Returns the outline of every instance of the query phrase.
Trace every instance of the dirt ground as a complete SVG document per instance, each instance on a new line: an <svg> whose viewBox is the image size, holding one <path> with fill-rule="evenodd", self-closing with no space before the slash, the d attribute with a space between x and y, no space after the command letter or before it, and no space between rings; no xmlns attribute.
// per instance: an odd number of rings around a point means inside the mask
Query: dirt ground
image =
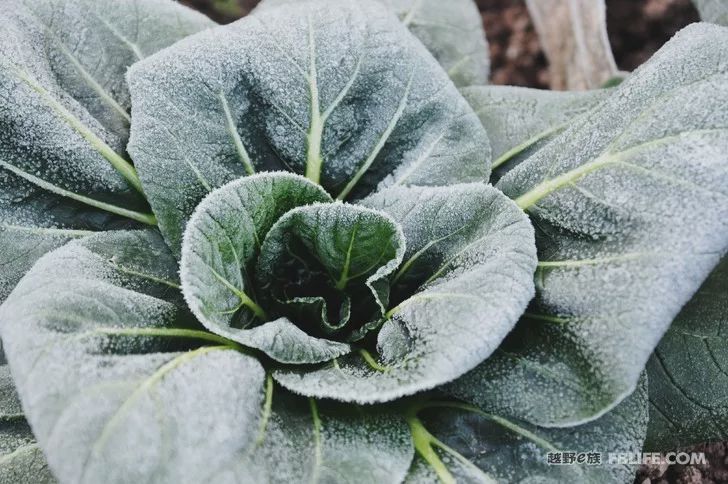
<svg viewBox="0 0 728 484"><path fill-rule="evenodd" d="M547 88L549 83L547 64L523 0L478 0L489 42L492 70L492 83ZM690 0L606 0L608 31L616 61L621 70L631 71L645 61L682 27L698 20L698 15ZM728 483L728 443L719 443L695 447L689 451L705 452L708 461L707 465L686 466L674 465L667 468L643 466L636 476L635 484L693 484L702 483L715 484ZM248 13L256 4L258 0L180 0L185 3L203 12L220 23L228 23Z"/></svg>

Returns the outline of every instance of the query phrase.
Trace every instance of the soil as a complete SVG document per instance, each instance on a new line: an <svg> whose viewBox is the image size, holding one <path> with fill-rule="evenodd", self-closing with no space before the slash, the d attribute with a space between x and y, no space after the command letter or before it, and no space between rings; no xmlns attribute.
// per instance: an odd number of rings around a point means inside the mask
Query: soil
<svg viewBox="0 0 728 484"><path fill-rule="evenodd" d="M491 79L492 84L504 84L548 89L549 81L547 63L523 0L476 0L481 11L489 43L492 68ZM698 20L698 15L690 0L606 0L608 31L615 58L620 69L630 71L644 62L681 28ZM694 452L704 452L708 461L707 465L642 466L637 473L635 484L695 484L700 483L717 484L728 483L728 442L702 445L686 450ZM246 14L257 4L257 0L180 0L184 3L206 14L216 21L222 23L229 23Z"/></svg>

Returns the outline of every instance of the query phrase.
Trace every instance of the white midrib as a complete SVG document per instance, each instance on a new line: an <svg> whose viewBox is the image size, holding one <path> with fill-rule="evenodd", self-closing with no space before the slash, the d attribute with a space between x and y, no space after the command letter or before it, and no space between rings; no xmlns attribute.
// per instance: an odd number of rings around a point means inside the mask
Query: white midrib
<svg viewBox="0 0 728 484"><path fill-rule="evenodd" d="M311 116L309 129L307 137L307 145L306 178L319 185L323 161L321 152L324 126L324 120L321 112L318 86L316 58L316 54L315 35L312 21L310 16L308 20L309 32L309 72L307 76L309 87L311 110L310 116Z"/></svg>

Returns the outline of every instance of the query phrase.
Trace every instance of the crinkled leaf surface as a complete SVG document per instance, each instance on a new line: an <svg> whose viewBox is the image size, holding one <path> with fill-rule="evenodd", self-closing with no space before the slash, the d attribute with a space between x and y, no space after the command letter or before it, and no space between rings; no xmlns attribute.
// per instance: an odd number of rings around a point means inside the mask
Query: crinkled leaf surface
<svg viewBox="0 0 728 484"><path fill-rule="evenodd" d="M513 203L494 188L480 184L465 184L446 188L396 187L385 190L365 200L363 205L386 212L402 227L407 245L404 263L394 277L388 317L378 334L377 345L381 358L376 366L368 363L357 353L318 368L282 369L273 374L282 385L300 394L364 403L384 401L431 388L452 380L475 366L494 351L520 315L534 293L532 277L536 262L532 228L524 214Z"/></svg>
<svg viewBox="0 0 728 484"><path fill-rule="evenodd" d="M482 125L442 69L415 37L384 7L375 2L320 0L260 11L229 26L215 28L189 38L133 66L128 75L131 90L134 121L129 149L138 167L144 187L166 238L175 251L179 250L183 229L189 216L206 193L235 178L257 170L288 169L320 182L334 196L353 199L367 194L379 184L445 185L458 182L486 180L489 175L489 144Z"/></svg>
<svg viewBox="0 0 728 484"><path fill-rule="evenodd" d="M349 352L349 345L309 336L284 317L269 322L265 313L255 301L259 297L253 280L255 266L263 241L272 226L291 209L317 202L331 201L330 197L323 189L300 176L287 173L266 173L234 181L215 191L198 206L187 228L181 264L181 277L186 298L191 310L208 329L247 346L259 349L275 360L285 363L314 363L328 360ZM254 326L258 318L265 324Z"/></svg>
<svg viewBox="0 0 728 484"><path fill-rule="evenodd" d="M416 36L435 57L456 85L461 86L480 85L487 84L490 67L489 51L480 13L477 6L473 0L450 0L446 2L439 0L379 0L398 16L403 24ZM278 6L310 0L264 0L256 8L255 12Z"/></svg>
<svg viewBox="0 0 728 484"><path fill-rule="evenodd" d="M179 291L172 279L177 265L159 236L153 232L124 232L103 234L72 243L41 258L0 309L3 338L26 414L55 474L64 482L84 483L181 482L203 482L205 475L249 448L257 430L263 396L264 372L258 361L212 339L214 346L190 347L196 340L177 336L191 336L176 328L190 327L179 304ZM147 262L144 273L126 262L131 260ZM190 329L193 335L210 335Z"/></svg>
<svg viewBox="0 0 728 484"><path fill-rule="evenodd" d="M459 483L507 482L512 483L560 483L571 482L599 484L632 482L636 468L630 465L609 463L609 453L640 453L647 429L648 416L647 403L647 379L643 378L634 393L608 413L593 422L566 429L544 428L494 414L476 413L459 409L435 408L423 411L420 417L432 434L448 448L434 448ZM548 465L548 455L552 452L601 453L601 463L596 465ZM434 471L418 458L406 483L438 483Z"/></svg>
<svg viewBox="0 0 728 484"><path fill-rule="evenodd" d="M608 100L502 179L498 186L528 212L537 229L540 265L536 275L537 298L502 347L489 359L453 387L454 393L487 409L543 425L572 425L598 417L632 392L647 360L674 318L720 260L728 245L728 56L728 29L708 24L694 24L681 32L621 85Z"/></svg>
<svg viewBox="0 0 728 484"><path fill-rule="evenodd" d="M510 170L546 144L610 94L611 90L576 91L572 92L542 90L510 86L474 86L461 89L461 93L474 109L485 129L490 140L494 158L492 179L494 183Z"/></svg>
<svg viewBox="0 0 728 484"><path fill-rule="evenodd" d="M149 222L148 207L124 177L134 180L133 170L123 158L128 129L129 96L123 75L132 62L174 42L185 35L211 25L204 17L169 0L102 0L41 0L37 1L1 0L0 5L0 143L0 287L0 301L4 299L20 278L40 256L70 240L98 230L129 227L132 220Z"/></svg>
<svg viewBox="0 0 728 484"><path fill-rule="evenodd" d="M723 0L693 0L693 2L699 10L701 18L705 21L724 25L728 25L728 4Z"/></svg>
<svg viewBox="0 0 728 484"><path fill-rule="evenodd" d="M389 414L319 405L301 398L275 392L269 420L255 447L245 458L234 461L230 466L211 476L214 481L228 484L273 482L288 483L321 482L339 483L401 483L413 458L414 450L408 427L402 418Z"/></svg>
<svg viewBox="0 0 728 484"><path fill-rule="evenodd" d="M56 482L40 449L35 442L31 429L24 417L19 398L15 390L8 365L0 365L0 484L51 484Z"/></svg>
<svg viewBox="0 0 728 484"><path fill-rule="evenodd" d="M310 331L346 337L363 325L381 320L385 315L389 301L389 277L401 263L405 252L404 236L397 223L384 213L354 205L338 203L330 203L303 207L290 211L272 227L263 244L257 266L256 275L262 292L276 299L281 308L293 318L317 315L301 310L309 307L344 315L337 323L325 313L301 323Z"/></svg>
<svg viewBox="0 0 728 484"><path fill-rule="evenodd" d="M728 258L724 258L696 294L682 310L656 349L647 366L650 385L650 422L647 445L651 449L667 451L706 441L728 440L728 332Z"/></svg>

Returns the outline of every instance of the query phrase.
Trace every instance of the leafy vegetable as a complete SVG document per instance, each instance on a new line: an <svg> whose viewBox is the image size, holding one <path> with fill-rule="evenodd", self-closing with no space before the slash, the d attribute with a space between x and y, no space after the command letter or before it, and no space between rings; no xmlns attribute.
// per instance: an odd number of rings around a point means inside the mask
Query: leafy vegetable
<svg viewBox="0 0 728 484"><path fill-rule="evenodd" d="M728 249L727 159L728 118L722 106L728 101L728 65L725 61L728 30L713 25L697 24L684 29L585 118L505 176L497 186L527 211L536 227L540 262L536 276L537 298L503 346L489 359L450 390L456 394L486 409L546 426L569 426L597 418L633 391L646 361L682 305L687 302Z"/></svg>
<svg viewBox="0 0 728 484"><path fill-rule="evenodd" d="M728 249L728 136L728 29L706 24L689 27L615 90L552 94L523 89L479 86L457 91L456 83L486 82L485 42L473 2L306 0L276 8L273 0L239 23L200 32L212 23L166 0L0 1L0 163L0 300L0 335L0 482L32 483L367 482L628 482L634 470L621 464L547 466L549 452L638 453L647 433L648 397L644 368L650 354L650 446L679 445L705 438L725 438L725 256ZM499 187L488 186L492 143ZM711 379L715 389L693 383Z"/></svg>
<svg viewBox="0 0 728 484"><path fill-rule="evenodd" d="M155 223L145 201L138 192L141 188L136 172L124 153L129 124L129 97L123 75L131 63L172 43L183 36L210 26L211 22L198 14L167 0L138 1L134 0L31 1L3 0L0 4L0 100L0 264L3 268L0 278L0 302L4 299L20 278L42 254L71 240L99 230L130 227L143 223Z"/></svg>
<svg viewBox="0 0 728 484"><path fill-rule="evenodd" d="M682 310L656 349L647 366L650 384L650 422L647 444L649 448L666 451L708 441L728 440L728 371L726 364L728 357L725 343L728 326L728 258L724 258L693 298Z"/></svg>
<svg viewBox="0 0 728 484"><path fill-rule="evenodd" d="M380 184L436 185L487 180L490 148L481 124L446 75L418 41L379 3L348 0L336 2L307 2L264 10L229 26L216 28L189 38L153 57L135 64L129 73L134 119L129 149L140 171L141 178L163 234L175 251L179 251L184 225L199 201L209 192L235 178L258 171L287 169L307 176L339 199L361 198Z"/></svg>

